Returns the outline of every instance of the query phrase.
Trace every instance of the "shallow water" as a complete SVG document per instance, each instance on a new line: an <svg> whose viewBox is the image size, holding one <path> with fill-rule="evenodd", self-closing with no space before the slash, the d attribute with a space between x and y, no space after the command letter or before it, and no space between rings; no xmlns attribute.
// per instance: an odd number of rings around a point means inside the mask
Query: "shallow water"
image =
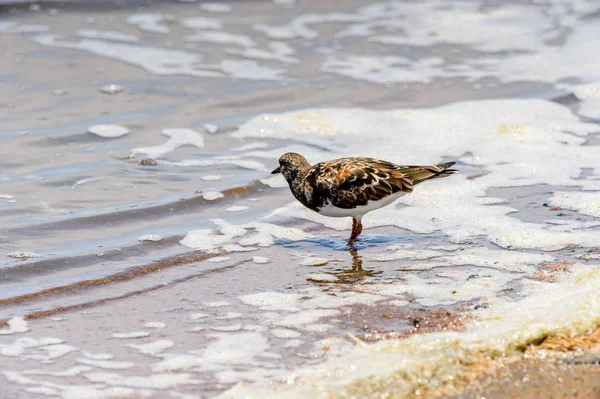
<svg viewBox="0 0 600 399"><path fill-rule="evenodd" d="M575 292L588 289L599 262L600 188L598 85L600 81L599 6L588 1L502 2L432 2L311 2L139 3L2 6L0 10L0 50L4 61L0 70L0 127L2 170L0 185L0 259L0 319L13 321L0 334L1 368L9 394L79 397L84 394L195 397L211 396L235 386L227 395L298 396L350 387L362 377L385 378L397 356L406 358L405 370L421 370L403 352L384 356L356 352L346 332L365 340L409 336L426 331L433 343L439 330L466 330L457 339L468 353L477 333L477 320L500 319L491 347L518 345L520 337L565 330L581 333L599 323L597 297L588 296L585 310ZM296 205L279 177L269 175L280 153L300 150L312 162L347 155L375 156L406 164L458 160L459 175L416 188L415 193L365 218L365 231L354 252L344 247L350 221L316 216ZM532 310L531 299L562 283L566 311L545 318ZM531 313L541 328L532 333L513 319ZM99 129L104 138L87 131L100 123L124 126L128 133ZM361 372L338 369L345 362L364 362ZM315 364L336 378L318 379ZM101 90L108 85L122 86L113 95ZM456 352L446 351L446 360L461 357ZM429 317L432 328L416 327ZM440 310L452 315L439 320Z"/></svg>

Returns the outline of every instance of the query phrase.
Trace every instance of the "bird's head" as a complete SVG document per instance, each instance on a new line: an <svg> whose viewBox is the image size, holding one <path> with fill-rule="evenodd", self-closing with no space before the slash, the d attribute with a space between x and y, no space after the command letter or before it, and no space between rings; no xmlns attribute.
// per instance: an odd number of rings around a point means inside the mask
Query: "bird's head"
<svg viewBox="0 0 600 399"><path fill-rule="evenodd" d="M297 153L289 152L282 155L279 159L279 166L270 173L274 174L281 173L288 182L292 181L298 177L303 172L309 169L310 165L304 157Z"/></svg>

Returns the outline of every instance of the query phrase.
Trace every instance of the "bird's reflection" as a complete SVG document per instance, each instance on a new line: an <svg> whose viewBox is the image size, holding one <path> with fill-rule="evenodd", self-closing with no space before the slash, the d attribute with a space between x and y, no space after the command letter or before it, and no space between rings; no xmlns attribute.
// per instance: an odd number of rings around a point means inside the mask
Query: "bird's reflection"
<svg viewBox="0 0 600 399"><path fill-rule="evenodd" d="M337 269L331 273L337 277L338 277L337 283L346 284L352 284L358 282L362 280L366 277L372 277L382 273L382 271L376 271L372 269L363 269L363 260L356 248L350 248L349 251L352 257L351 264L351 268L345 268Z"/></svg>

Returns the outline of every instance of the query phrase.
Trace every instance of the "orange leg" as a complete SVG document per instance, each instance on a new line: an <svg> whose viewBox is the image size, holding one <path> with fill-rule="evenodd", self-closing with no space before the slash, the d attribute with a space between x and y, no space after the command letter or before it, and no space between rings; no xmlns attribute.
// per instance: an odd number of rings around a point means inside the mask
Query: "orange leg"
<svg viewBox="0 0 600 399"><path fill-rule="evenodd" d="M357 221L354 217L353 219L352 232L349 240L347 244L347 245L351 245L350 246L354 244L357 238L361 233L362 231L362 227L363 227L360 221Z"/></svg>

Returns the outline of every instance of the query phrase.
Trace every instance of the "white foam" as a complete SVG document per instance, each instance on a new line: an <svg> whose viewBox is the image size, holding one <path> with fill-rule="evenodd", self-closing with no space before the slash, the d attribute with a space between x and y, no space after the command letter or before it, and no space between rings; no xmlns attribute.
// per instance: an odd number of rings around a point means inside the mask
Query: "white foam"
<svg viewBox="0 0 600 399"><path fill-rule="evenodd" d="M336 55L329 55L320 69L325 72L334 73L348 77L382 84L405 83L431 83L435 78L446 77L450 77L457 74L449 72L442 72L440 67L444 64L444 60L438 57L423 58L419 60L415 61L405 57L395 56L382 56L348 55L344 56Z"/></svg>
<svg viewBox="0 0 600 399"><path fill-rule="evenodd" d="M83 39L76 42L61 41L57 35L44 34L35 36L31 39L40 45L86 51L98 55L114 59L143 68L148 72L157 75L184 75L206 77L221 77L222 73L212 70L201 70L202 55L179 50L144 46L125 43L109 42L93 39Z"/></svg>
<svg viewBox="0 0 600 399"><path fill-rule="evenodd" d="M36 353L28 354L23 356L23 359L31 359L43 361L50 361L61 357L78 350L79 349L71 345L63 344L50 344L52 345L42 346L38 347Z"/></svg>
<svg viewBox="0 0 600 399"><path fill-rule="evenodd" d="M30 370L25 372L24 374L33 375L46 375L60 377L66 377L77 376L83 372L87 372L93 370L93 368L89 366L74 366L64 371L59 371L37 370Z"/></svg>
<svg viewBox="0 0 600 399"><path fill-rule="evenodd" d="M301 333L293 330L282 328L275 328L270 330L270 333L274 335L275 337L284 339L297 338L301 336Z"/></svg>
<svg viewBox="0 0 600 399"><path fill-rule="evenodd" d="M219 175L207 175L203 176L200 176L201 180L208 181L217 181L222 179L223 177Z"/></svg>
<svg viewBox="0 0 600 399"><path fill-rule="evenodd" d="M144 324L144 327L149 328L161 329L166 327L166 324L162 322L148 322Z"/></svg>
<svg viewBox="0 0 600 399"><path fill-rule="evenodd" d="M339 280L336 276L330 274L322 273L310 273L305 277L308 279L317 282L335 282Z"/></svg>
<svg viewBox="0 0 600 399"><path fill-rule="evenodd" d="M109 40L129 42L139 42L139 37L134 35L126 34L121 32L115 31L100 30L86 29L77 30L77 36L90 39L96 39Z"/></svg>
<svg viewBox="0 0 600 399"><path fill-rule="evenodd" d="M190 351L190 353L200 356L202 360L201 364L204 369L229 369L234 365L251 365L259 363L254 357L265 356L270 355L267 351L270 347L266 338L261 334L257 332L234 332L236 333L218 334L209 334L209 337L218 338L202 349Z"/></svg>
<svg viewBox="0 0 600 399"><path fill-rule="evenodd" d="M21 333L26 332L30 330L28 324L23 317L16 317L9 319L7 323L8 327L0 329L0 335L11 335L17 333ZM7 255L11 257L11 254Z"/></svg>
<svg viewBox="0 0 600 399"><path fill-rule="evenodd" d="M231 5L223 3L204 3L200 5L200 7L203 11L205 11L213 13L227 13L231 12L232 8Z"/></svg>
<svg viewBox="0 0 600 399"><path fill-rule="evenodd" d="M215 18L199 17L190 17L184 18L180 21L181 26L191 29L202 30L206 29L207 30L218 30L222 29L223 25L221 21Z"/></svg>
<svg viewBox="0 0 600 399"><path fill-rule="evenodd" d="M300 265L305 266L323 266L328 264L329 263L329 259L328 258L318 257L308 256L303 259L300 263Z"/></svg>
<svg viewBox="0 0 600 399"><path fill-rule="evenodd" d="M14 197L14 196L7 194L0 194L0 199L13 199Z"/></svg>
<svg viewBox="0 0 600 399"><path fill-rule="evenodd" d="M100 88L100 91L104 93L113 95L122 92L124 89L124 87L116 84L107 84L109 85L105 85Z"/></svg>
<svg viewBox="0 0 600 399"><path fill-rule="evenodd" d="M190 319L195 320L206 318L210 316L209 314L205 313L195 313L191 315L190 314Z"/></svg>
<svg viewBox="0 0 600 399"><path fill-rule="evenodd" d="M283 39L285 40L289 39L302 38L309 40L315 39L319 36L318 32L310 28L311 25L323 23L328 23L351 22L363 20L363 17L350 14L338 13L330 13L326 14L306 14L296 17L289 23L285 25L277 26L263 24L259 24L252 26L256 30L265 33L269 38L279 40Z"/></svg>
<svg viewBox="0 0 600 399"><path fill-rule="evenodd" d="M238 324L240 323L236 324L228 325L216 326L212 326L211 329L218 331L229 332L242 330L242 324Z"/></svg>
<svg viewBox="0 0 600 399"><path fill-rule="evenodd" d="M221 219L212 219L211 221L218 226L218 231L203 229L190 231L180 243L188 247L209 252L216 252L220 248L226 249L224 244L231 242L234 239L239 239L238 244L245 247L254 245L265 246L269 246L273 244L276 239L285 239L295 241L311 238L311 235L298 229L278 226L273 224L256 222L239 225L234 225ZM237 249L228 245L228 250L237 250Z"/></svg>
<svg viewBox="0 0 600 399"><path fill-rule="evenodd" d="M228 212L241 212L250 209L250 207L246 206L236 205L238 206L232 206L225 209Z"/></svg>
<svg viewBox="0 0 600 399"><path fill-rule="evenodd" d="M191 377L193 376L189 374L164 373L158 374L153 374L149 376L123 376L114 373L96 372L83 374L90 382L116 386L122 386L136 388L159 389L171 389L182 384L196 384L199 382Z"/></svg>
<svg viewBox="0 0 600 399"><path fill-rule="evenodd" d="M101 368L106 369L127 369L135 366L135 363L131 362L126 362L106 360L96 360L85 358L78 358L75 362L82 364Z"/></svg>
<svg viewBox="0 0 600 399"><path fill-rule="evenodd" d="M252 258L252 262L256 264L265 264L270 263L270 259L266 257L257 256L253 256Z"/></svg>
<svg viewBox="0 0 600 399"><path fill-rule="evenodd" d="M40 255L32 252L20 251L17 251L9 253L6 256L13 258L20 259L38 258L42 256Z"/></svg>
<svg viewBox="0 0 600 399"><path fill-rule="evenodd" d="M260 179L260 182L265 185L274 188L285 188L289 187L288 184L281 174L279 174L266 178L264 178Z"/></svg>
<svg viewBox="0 0 600 399"><path fill-rule="evenodd" d="M34 338L25 337L21 338L18 338L14 343L10 344L0 344L0 355L12 357L21 356L26 353L27 349L33 348L42 347L50 345L58 345L63 343L65 341L55 338L42 338L36 339Z"/></svg>
<svg viewBox="0 0 600 399"><path fill-rule="evenodd" d="M600 218L600 192L556 192L550 199L550 204L553 206L557 206L566 209L572 210L585 215L588 215Z"/></svg>
<svg viewBox="0 0 600 399"><path fill-rule="evenodd" d="M156 13L140 13L138 14L134 14L126 18L126 22L139 28L140 30L153 33L160 33L164 34L170 32L170 28L164 24L165 18L162 14Z"/></svg>
<svg viewBox="0 0 600 399"><path fill-rule="evenodd" d="M218 132L219 128L219 126L215 124L204 124L204 128L206 132L210 134L214 134Z"/></svg>
<svg viewBox="0 0 600 399"><path fill-rule="evenodd" d="M264 165L259 162L253 160L249 160L228 158L229 159L209 159L197 160L199 159L186 160L175 162L164 162L169 165L188 167L191 166L206 166L225 165L229 165L227 164L238 166L247 169L257 170L262 172L267 170Z"/></svg>
<svg viewBox="0 0 600 399"><path fill-rule="evenodd" d="M294 327L306 329L310 331L310 325L316 322L322 318L330 318L339 315L341 311L334 309L310 309L294 313L283 317L275 322L273 324L286 327Z"/></svg>
<svg viewBox="0 0 600 399"><path fill-rule="evenodd" d="M152 365L151 368L153 372L159 372L168 371L168 372L187 369L199 367L202 363L200 357L192 355L172 355L166 359Z"/></svg>
<svg viewBox="0 0 600 399"><path fill-rule="evenodd" d="M185 128L168 128L162 130L162 135L169 137L168 141L161 145L149 147L136 148L132 149L132 153L137 154L144 154L151 158L160 158L182 146L194 146L198 148L204 148L204 138L202 134L191 129Z"/></svg>
<svg viewBox="0 0 600 399"><path fill-rule="evenodd" d="M109 360L115 357L111 354L107 353L93 353L85 351L81 352L83 356L89 359L96 360Z"/></svg>
<svg viewBox="0 0 600 399"><path fill-rule="evenodd" d="M0 33L38 33L50 31L50 27L45 25L33 25L19 24L15 22L0 21Z"/></svg>
<svg viewBox="0 0 600 399"><path fill-rule="evenodd" d="M138 241L146 241L157 242L162 240L162 237L158 235L145 235L138 238Z"/></svg>
<svg viewBox="0 0 600 399"><path fill-rule="evenodd" d="M211 308L218 308L223 307L230 306L230 303L226 301L215 301L211 302L206 302L202 304L205 306Z"/></svg>
<svg viewBox="0 0 600 399"><path fill-rule="evenodd" d="M286 64L295 64L300 62L296 57L292 57L296 52L293 47L284 42L277 42L275 41L268 44L269 48L268 50L260 49L252 47L252 48L247 47L242 49L237 49L229 48L224 51L228 54L237 55L247 58L259 60L274 61L280 62Z"/></svg>
<svg viewBox="0 0 600 399"><path fill-rule="evenodd" d="M274 292L265 292L261 293L258 293L241 296L240 301L245 304L258 307L263 310L272 311L284 310L285 311L298 311L297 303L302 296L301 294L289 294Z"/></svg>
<svg viewBox="0 0 600 399"><path fill-rule="evenodd" d="M515 350L550 334L569 336L585 333L596 327L600 316L600 294L597 289L600 279L600 272L578 265L579 272L559 283L547 284L525 280L526 297L518 300L510 299L500 299L490 308L478 311L479 318L466 324L464 332L442 332L417 335L401 340L386 341L342 350L331 349L328 353L328 359L316 367L305 367L295 371L284 383L255 386L245 386L236 391L237 397L290 398L303 398L332 395L341 392L348 396L355 395L362 396L366 391L354 391L353 385L360 380L363 387L368 390L370 383L375 390L381 380L394 386L411 388L410 379L428 375L433 384L443 379L445 375L461 375L468 360L478 355L499 356L504 353L510 356ZM441 366L445 371L442 376L436 372ZM396 391L398 395L410 394L414 392ZM514 317L517 310L520 317Z"/></svg>
<svg viewBox="0 0 600 399"><path fill-rule="evenodd" d="M242 152L244 152L252 150L268 148L269 146L267 143L263 142L252 142L247 144L246 144L239 146L241 147L232 148L231 151Z"/></svg>
<svg viewBox="0 0 600 399"><path fill-rule="evenodd" d="M258 80L270 80L274 81L278 80L282 80L285 70L263 66L252 60L233 60L227 59L220 62L220 69L229 76L235 79Z"/></svg>
<svg viewBox="0 0 600 399"><path fill-rule="evenodd" d="M141 331L134 331L136 332L122 333L114 333L112 334L112 338L123 339L133 339L137 338L146 337L150 335L150 333L149 332Z"/></svg>
<svg viewBox="0 0 600 399"><path fill-rule="evenodd" d="M222 45L237 45L243 47L251 47L256 45L255 41L250 38L252 37L245 35L232 33L221 31L196 31L194 34L185 36L185 40L189 42L207 42Z"/></svg>
<svg viewBox="0 0 600 399"><path fill-rule="evenodd" d="M595 119L600 119L600 98L594 98L588 100L582 101L582 102L578 110L578 114L585 117Z"/></svg>
<svg viewBox="0 0 600 399"><path fill-rule="evenodd" d="M231 259L231 257L229 256L219 256L215 257L208 259L208 262L215 263L220 263L225 262Z"/></svg>
<svg viewBox="0 0 600 399"><path fill-rule="evenodd" d="M508 248L555 250L571 245L594 246L597 239L593 231L573 228L569 231L543 223L526 223L509 215L515 210L505 205L491 205L485 194L489 188L545 184L549 185L582 186L587 190L600 190L600 181L579 179L582 168L597 168L597 159L594 147L582 145L587 135L598 130L596 125L581 122L568 108L544 100L488 100L459 103L430 109L403 109L391 111L372 111L361 109L317 109L293 112L265 117L259 116L245 124L233 136L243 138L272 138L301 140L316 145L324 145L341 155L373 156L402 164L432 163L449 156L475 168L481 168L489 173L470 181L459 174L451 178L417 186L413 194L403 197L400 201L410 206L396 209L393 205L371 213L362 220L365 227L392 225L418 233L445 232L452 242L459 243L481 236L487 237L492 243ZM319 222L336 229L349 230L350 222L345 219L325 218L294 203L273 212L278 216L298 217ZM311 162L323 160L312 158Z"/></svg>
<svg viewBox="0 0 600 399"><path fill-rule="evenodd" d="M220 192L209 191L202 193L202 197L206 200L211 201L219 199L224 197L224 194Z"/></svg>
<svg viewBox="0 0 600 399"><path fill-rule="evenodd" d="M230 319L234 319L239 318L243 316L241 313L235 312L228 312L223 316L218 317L215 319L225 319L229 320Z"/></svg>
<svg viewBox="0 0 600 399"><path fill-rule="evenodd" d="M141 353L156 357L166 350L173 347L176 344L170 340L158 340L143 344L127 344L123 346L134 348Z"/></svg>

